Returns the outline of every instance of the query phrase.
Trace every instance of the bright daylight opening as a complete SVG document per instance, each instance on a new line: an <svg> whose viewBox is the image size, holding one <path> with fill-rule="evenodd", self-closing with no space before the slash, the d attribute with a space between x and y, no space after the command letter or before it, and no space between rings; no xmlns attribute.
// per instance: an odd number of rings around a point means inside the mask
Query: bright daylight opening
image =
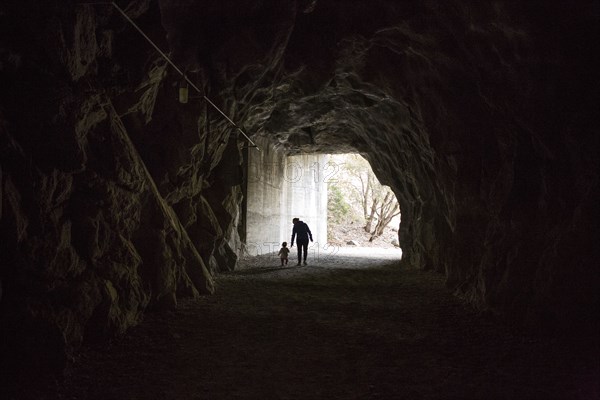
<svg viewBox="0 0 600 400"><path fill-rule="evenodd" d="M367 161L359 154L306 154L285 156L278 152L249 152L245 208L242 213L244 232L244 253L249 256L276 254L286 245L290 250L290 256L295 258L299 242L308 241L307 252L310 259L325 261L329 258L341 255L376 258L400 258L402 253L399 246L398 233L401 217L399 204L391 189L380 184ZM298 217L300 224L293 222Z"/></svg>
<svg viewBox="0 0 600 400"><path fill-rule="evenodd" d="M328 197L327 210L327 244L339 249L345 253L360 256L373 257L390 256L397 257L401 255L398 236L399 226L401 222L401 212L399 203L390 187L381 184L375 175L368 161L358 154L338 154L330 155L327 164L328 175L327 184Z"/></svg>

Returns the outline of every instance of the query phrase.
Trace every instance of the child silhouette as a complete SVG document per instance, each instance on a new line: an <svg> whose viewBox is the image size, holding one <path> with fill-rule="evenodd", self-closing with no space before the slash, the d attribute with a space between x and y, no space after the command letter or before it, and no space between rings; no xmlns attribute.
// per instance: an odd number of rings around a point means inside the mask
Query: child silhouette
<svg viewBox="0 0 600 400"><path fill-rule="evenodd" d="M288 263L288 255L290 251L288 247L287 246L287 242L283 242L282 245L281 249L280 249L278 254L280 257L282 267L285 263L286 266Z"/></svg>

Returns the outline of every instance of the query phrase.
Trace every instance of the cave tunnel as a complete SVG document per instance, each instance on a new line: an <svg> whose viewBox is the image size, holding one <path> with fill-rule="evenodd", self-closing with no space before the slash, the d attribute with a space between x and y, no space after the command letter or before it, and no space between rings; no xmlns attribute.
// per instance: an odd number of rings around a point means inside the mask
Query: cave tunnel
<svg viewBox="0 0 600 400"><path fill-rule="evenodd" d="M327 153L361 153L371 164L380 181L394 189L403 210L399 235L404 266L443 274L447 288L475 309L488 311L524 331L569 338L598 335L599 288L598 271L598 60L596 47L600 12L599 1L567 3L558 1L414 1L368 0L203 1L137 0L117 2L129 17L200 90L181 103L177 91L188 84L111 3L78 4L74 1L5 1L0 4L0 313L3 367L24 365L33 359L41 370L63 370L80 343L103 341L123 334L140 323L147 311L176 308L178 301L214 293L216 274L236 269L248 229L246 197L250 157L262 157L271 163L289 157L314 157Z"/></svg>

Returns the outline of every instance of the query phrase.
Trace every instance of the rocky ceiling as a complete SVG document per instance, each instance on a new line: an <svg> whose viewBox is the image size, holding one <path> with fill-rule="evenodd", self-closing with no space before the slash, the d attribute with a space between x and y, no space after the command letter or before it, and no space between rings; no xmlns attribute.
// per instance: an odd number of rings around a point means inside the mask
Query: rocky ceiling
<svg viewBox="0 0 600 400"><path fill-rule="evenodd" d="M5 1L0 6L0 257L0 301L3 353L15 360L40 360L38 367L55 369L65 365L70 350L83 340L104 340L138 323L146 310L174 306L179 298L213 292L213 273L234 268L242 244L244 163L247 141L201 97L207 95L266 151L303 152L360 152L371 162L380 179L392 187L401 201L403 222L399 234L407 265L444 272L449 286L474 306L500 313L520 326L557 334L598 328L595 312L598 308L598 59L594 46L600 12L598 2L527 1L307 0L130 1L118 3L141 29L178 64L201 90L184 105L176 99L181 78L111 4L80 5L73 1Z"/></svg>

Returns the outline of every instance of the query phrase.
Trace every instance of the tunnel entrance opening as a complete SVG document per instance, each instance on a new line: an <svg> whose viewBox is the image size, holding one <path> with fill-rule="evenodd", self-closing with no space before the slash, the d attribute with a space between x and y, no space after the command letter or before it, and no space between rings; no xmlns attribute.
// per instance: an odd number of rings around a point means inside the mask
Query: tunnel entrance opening
<svg viewBox="0 0 600 400"><path fill-rule="evenodd" d="M283 152L265 146L265 151L248 151L245 202L243 213L245 230L245 246L240 253L251 256L276 253L285 240L291 246L292 218L299 218L309 225L314 241L310 243L309 252L315 253L326 247L327 239L327 193L326 186L318 177L318 168L326 163L326 156L321 154L306 154L289 156Z"/></svg>
<svg viewBox="0 0 600 400"><path fill-rule="evenodd" d="M247 184L243 209L244 244L240 255L251 256L272 254L275 258L284 242L291 248L292 218L298 218L307 224L314 240L308 245L308 257L313 260L325 259L341 253L353 256L378 257L376 249L387 250L400 258L402 253L399 247L398 232L400 221L400 207L394 194L389 187L380 184L367 160L357 154L332 154L310 153L291 155L263 145L264 152L249 151L247 159ZM297 246L290 252L290 260L295 260ZM382 254L385 259L390 254Z"/></svg>

